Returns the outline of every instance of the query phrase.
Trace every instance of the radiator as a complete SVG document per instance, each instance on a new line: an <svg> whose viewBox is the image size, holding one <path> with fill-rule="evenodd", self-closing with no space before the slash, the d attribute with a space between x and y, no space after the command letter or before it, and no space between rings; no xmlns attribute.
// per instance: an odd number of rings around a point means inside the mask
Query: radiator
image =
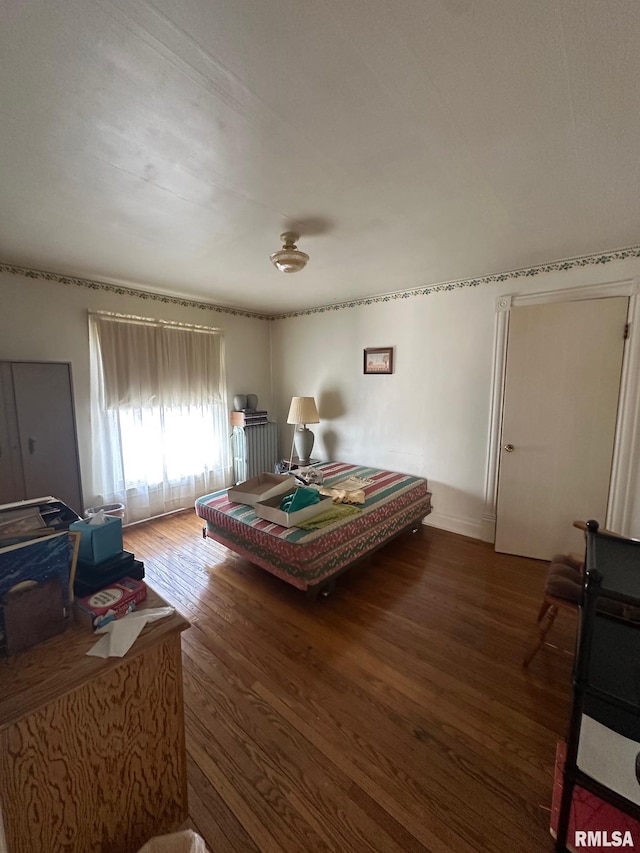
<svg viewBox="0 0 640 853"><path fill-rule="evenodd" d="M261 473L274 472L274 468L278 460L277 425L274 421L265 424L242 427L234 427L231 435L235 483L239 483L252 478Z"/></svg>

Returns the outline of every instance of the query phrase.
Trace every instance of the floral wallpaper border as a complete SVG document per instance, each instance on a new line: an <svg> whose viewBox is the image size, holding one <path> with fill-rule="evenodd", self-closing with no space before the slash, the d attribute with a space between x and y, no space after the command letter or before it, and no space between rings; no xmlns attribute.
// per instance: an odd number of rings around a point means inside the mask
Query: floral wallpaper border
<svg viewBox="0 0 640 853"><path fill-rule="evenodd" d="M500 282L523 277L531 277L544 273L570 270L574 268L605 264L611 262L640 256L640 245L602 253L578 257L500 273L492 274L476 278L455 280L376 296L367 297L320 307L272 315L269 319L276 320L322 313L365 305L369 305L436 293Z"/></svg>
<svg viewBox="0 0 640 853"><path fill-rule="evenodd" d="M137 297L144 300L151 300L163 303L245 317L253 319L270 320L272 315L231 307L219 306L213 303L201 302L196 300L171 296L158 293L140 290L131 287L44 271L31 269L0 262L0 273L6 273L55 282L61 284L88 288L94 290L100 290L120 295Z"/></svg>
<svg viewBox="0 0 640 853"><path fill-rule="evenodd" d="M366 297L319 307L274 314L261 313L157 293L139 290L131 287L27 268L0 262L0 272L81 287L170 304L261 320L277 320L323 313L361 306L389 302L396 300L495 283L523 277L531 277L544 273L569 270L580 267L605 264L611 262L640 256L640 245L622 249L563 260L470 279L462 279L409 289L376 296Z"/></svg>

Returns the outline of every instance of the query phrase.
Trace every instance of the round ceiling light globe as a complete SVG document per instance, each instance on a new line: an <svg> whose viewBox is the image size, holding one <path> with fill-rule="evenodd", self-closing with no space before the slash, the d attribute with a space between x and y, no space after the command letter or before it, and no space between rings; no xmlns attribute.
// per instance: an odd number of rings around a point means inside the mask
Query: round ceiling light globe
<svg viewBox="0 0 640 853"><path fill-rule="evenodd" d="M309 259L307 254L297 249L295 242L299 236L293 232L285 232L280 236L283 243L282 249L270 255L270 260L279 271L286 273L293 273L302 270L306 265Z"/></svg>

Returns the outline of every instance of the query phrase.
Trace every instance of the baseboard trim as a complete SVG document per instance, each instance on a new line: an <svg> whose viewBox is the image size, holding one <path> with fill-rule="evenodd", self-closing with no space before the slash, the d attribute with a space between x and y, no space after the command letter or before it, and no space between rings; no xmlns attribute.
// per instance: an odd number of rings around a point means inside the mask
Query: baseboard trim
<svg viewBox="0 0 640 853"><path fill-rule="evenodd" d="M481 528L482 534L480 538L484 541L494 543L495 541L497 519L495 515L491 514L483 514L481 524Z"/></svg>
<svg viewBox="0 0 640 853"><path fill-rule="evenodd" d="M434 511L422 521L425 526L431 526L476 539L483 539L483 531L481 522Z"/></svg>

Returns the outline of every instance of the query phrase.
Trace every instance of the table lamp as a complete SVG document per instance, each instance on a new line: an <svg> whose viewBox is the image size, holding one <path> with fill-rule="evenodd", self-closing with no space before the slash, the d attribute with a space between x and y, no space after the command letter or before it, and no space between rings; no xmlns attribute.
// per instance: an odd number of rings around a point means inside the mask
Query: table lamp
<svg viewBox="0 0 640 853"><path fill-rule="evenodd" d="M294 444L300 466L309 465L314 441L314 434L305 426L310 423L319 423L319 417L314 398L310 397L292 397L287 423L296 425L294 429L289 466L291 471Z"/></svg>

